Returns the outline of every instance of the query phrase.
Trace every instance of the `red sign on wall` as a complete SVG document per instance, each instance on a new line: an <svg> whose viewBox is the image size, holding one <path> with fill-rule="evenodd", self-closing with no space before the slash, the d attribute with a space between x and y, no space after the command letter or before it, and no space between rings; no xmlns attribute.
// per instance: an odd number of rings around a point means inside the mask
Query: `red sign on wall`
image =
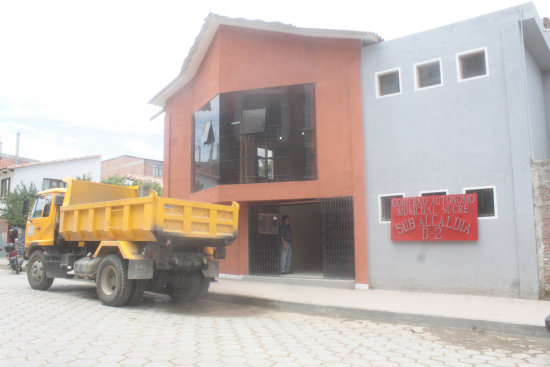
<svg viewBox="0 0 550 367"><path fill-rule="evenodd" d="M476 241L478 237L478 203L477 194L463 194L461 195L453 195L431 196L404 198L395 198L391 200L391 241Z"/></svg>

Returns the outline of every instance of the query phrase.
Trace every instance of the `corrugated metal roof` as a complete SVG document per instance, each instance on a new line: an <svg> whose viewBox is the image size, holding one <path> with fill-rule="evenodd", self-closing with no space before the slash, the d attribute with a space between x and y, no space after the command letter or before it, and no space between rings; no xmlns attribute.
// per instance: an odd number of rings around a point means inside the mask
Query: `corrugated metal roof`
<svg viewBox="0 0 550 367"><path fill-rule="evenodd" d="M278 22L268 22L260 20L251 20L240 18L231 18L210 13L206 19L200 31L183 64L179 75L148 102L156 106L164 107L167 100L194 77L220 25L226 25L238 27L297 35L309 37L344 39L358 39L362 41L364 45L376 43L383 40L380 36L372 32L364 32L343 30L302 28L291 25Z"/></svg>

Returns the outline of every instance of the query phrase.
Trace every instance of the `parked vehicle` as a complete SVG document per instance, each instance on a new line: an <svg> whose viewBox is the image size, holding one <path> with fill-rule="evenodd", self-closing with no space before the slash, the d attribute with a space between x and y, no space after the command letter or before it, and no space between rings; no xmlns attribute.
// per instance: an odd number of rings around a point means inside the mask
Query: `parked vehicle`
<svg viewBox="0 0 550 367"><path fill-rule="evenodd" d="M160 197L153 190L147 197L138 197L138 187L125 187L67 179L67 188L54 188L39 193L30 211L26 227L25 258L29 259L27 270L28 282L33 289L46 290L51 286L54 278L69 278L73 277L95 280L98 296L105 305L114 306L130 305L138 302L146 289L153 291L166 291L177 302L193 301L206 292L211 279L219 275L219 259L225 258L225 248L237 237L239 205L234 202L231 206L196 202Z"/></svg>
<svg viewBox="0 0 550 367"><path fill-rule="evenodd" d="M19 258L19 255L16 249L16 247L14 243L8 243L10 244L6 244L4 248L6 253L6 256L9 261L9 265L11 270L18 274L22 269L21 264L22 266L22 262Z"/></svg>

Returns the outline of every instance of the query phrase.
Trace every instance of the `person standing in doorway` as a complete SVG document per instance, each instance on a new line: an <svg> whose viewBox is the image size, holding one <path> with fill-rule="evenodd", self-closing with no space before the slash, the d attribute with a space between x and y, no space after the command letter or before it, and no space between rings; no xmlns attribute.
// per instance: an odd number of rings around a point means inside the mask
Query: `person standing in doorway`
<svg viewBox="0 0 550 367"><path fill-rule="evenodd" d="M279 227L279 233L281 244L280 270L280 274L290 274L291 270L292 244L292 231L290 225L290 220L288 215L283 215L282 220L283 224Z"/></svg>

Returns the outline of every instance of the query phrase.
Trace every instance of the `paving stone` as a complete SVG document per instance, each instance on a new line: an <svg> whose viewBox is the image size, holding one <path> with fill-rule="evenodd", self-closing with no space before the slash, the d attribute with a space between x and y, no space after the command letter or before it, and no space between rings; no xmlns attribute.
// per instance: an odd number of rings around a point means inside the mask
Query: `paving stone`
<svg viewBox="0 0 550 367"><path fill-rule="evenodd" d="M40 292L34 291L28 286L24 275L8 277L0 272L0 293L3 297L2 306L14 311L10 314L0 313L3 342L0 346L0 367L61 366L65 367L112 366L147 366L160 367L183 366L205 367L336 366L385 366L448 366L453 367L478 366L550 366L550 340L532 340L525 338L477 333L472 331L371 322L367 320L350 320L291 313L240 305L201 301L194 305L179 306L172 303L167 296L147 293L138 307L113 308L104 306L98 301L93 283L56 279L50 291ZM27 319L29 315L37 315L32 324L12 325L12 319ZM82 310L86 310L88 318L82 319Z"/></svg>

